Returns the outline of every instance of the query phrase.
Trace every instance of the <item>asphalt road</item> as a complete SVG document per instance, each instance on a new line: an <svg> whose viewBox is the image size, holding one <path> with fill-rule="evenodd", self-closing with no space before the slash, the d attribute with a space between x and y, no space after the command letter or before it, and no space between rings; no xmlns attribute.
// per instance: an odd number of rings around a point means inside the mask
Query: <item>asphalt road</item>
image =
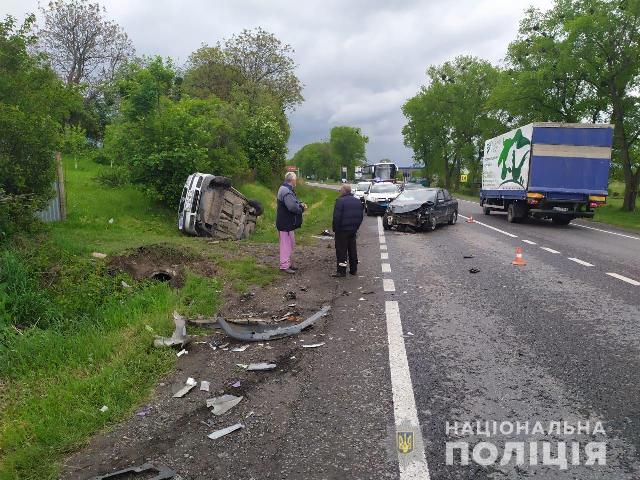
<svg viewBox="0 0 640 480"><path fill-rule="evenodd" d="M640 236L583 222L561 228L539 220L510 225L503 214L484 216L476 203L460 201L460 222L453 226L440 226L435 232L414 234L385 231L388 259L381 259L381 273L394 282L395 290L386 297L398 301L413 392L422 433L430 479L529 478L640 479L640 464L637 450L640 445L640 257ZM483 466L474 461L473 448L483 441L497 449L497 459ZM459 449L447 463L446 445L457 441L467 443L470 449L468 466L460 464ZM603 443L607 455L597 461L585 452L587 442ZM523 247L526 267L512 266L516 247ZM362 235L379 234L375 219L367 219ZM566 445L568 465L550 465ZM486 423L504 426L504 431L486 436ZM530 444L538 444L538 465L531 464ZM514 442L524 448L524 461L517 460ZM491 447L485 445L477 454L491 460ZM582 421L581 435L568 435ZM555 422L567 422L567 431L557 429ZM550 445L549 461L543 454L544 443ZM483 223L466 223L463 217L471 216ZM573 456L571 444L578 443L579 455ZM532 432L538 421L545 431ZM519 435L509 429L519 423ZM589 435L584 434L589 420ZM523 427L529 421L528 434Z"/></svg>

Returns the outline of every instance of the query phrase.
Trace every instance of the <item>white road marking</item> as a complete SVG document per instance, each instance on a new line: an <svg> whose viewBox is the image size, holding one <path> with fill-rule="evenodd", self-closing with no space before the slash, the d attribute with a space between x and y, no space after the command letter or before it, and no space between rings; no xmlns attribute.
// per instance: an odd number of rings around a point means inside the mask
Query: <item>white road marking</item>
<svg viewBox="0 0 640 480"><path fill-rule="evenodd" d="M562 253L558 251L550 248L548 247L539 247L542 249L551 253L558 254Z"/></svg>
<svg viewBox="0 0 640 480"><path fill-rule="evenodd" d="M397 301L385 301L385 308L389 350L389 360L396 431L401 432L409 430L413 432L414 443L412 452L405 454L398 452L399 467L401 480L431 480L424 450L424 444L416 408L415 399L406 352L399 309Z"/></svg>
<svg viewBox="0 0 640 480"><path fill-rule="evenodd" d="M384 280L383 278L383 290L386 292L395 292L395 285L393 279L389 279L385 278Z"/></svg>
<svg viewBox="0 0 640 480"><path fill-rule="evenodd" d="M480 206L479 205L479 201L470 201L465 199L457 198L458 201L460 201L476 205Z"/></svg>
<svg viewBox="0 0 640 480"><path fill-rule="evenodd" d="M381 244L380 246L380 250L387 250L387 245L385 244Z"/></svg>
<svg viewBox="0 0 640 480"><path fill-rule="evenodd" d="M588 262L575 258L569 257L568 259L572 261L581 265L589 267L593 267L594 265Z"/></svg>
<svg viewBox="0 0 640 480"><path fill-rule="evenodd" d="M637 281L624 276L616 273L607 272L606 274L610 276L618 279L628 283L635 286L640 286L640 282Z"/></svg>
<svg viewBox="0 0 640 480"><path fill-rule="evenodd" d="M523 239L522 241L528 244L533 245L537 245L537 243L529 240Z"/></svg>
<svg viewBox="0 0 640 480"><path fill-rule="evenodd" d="M491 226L479 221L475 220L474 222L485 227L503 234L512 238L518 238L518 236ZM465 219L469 218L463 215L459 214L457 215Z"/></svg>
<svg viewBox="0 0 640 480"><path fill-rule="evenodd" d="M579 227L597 231L605 233L635 240L640 240L640 237L633 236L610 231L597 228L580 224L576 223L573 223L570 225Z"/></svg>
<svg viewBox="0 0 640 480"><path fill-rule="evenodd" d="M387 260L389 259L389 255L388 252L381 252L381 260Z"/></svg>
<svg viewBox="0 0 640 480"><path fill-rule="evenodd" d="M391 267L389 263L383 263L381 264L382 268L382 272L385 273L390 273L391 271Z"/></svg>
<svg viewBox="0 0 640 480"><path fill-rule="evenodd" d="M382 244L386 243L386 240L384 235L380 235L382 236L379 236L379 242Z"/></svg>
<svg viewBox="0 0 640 480"><path fill-rule="evenodd" d="M379 236L383 236L384 234L384 230L382 221L382 217L378 216L377 219L378 228L378 232Z"/></svg>

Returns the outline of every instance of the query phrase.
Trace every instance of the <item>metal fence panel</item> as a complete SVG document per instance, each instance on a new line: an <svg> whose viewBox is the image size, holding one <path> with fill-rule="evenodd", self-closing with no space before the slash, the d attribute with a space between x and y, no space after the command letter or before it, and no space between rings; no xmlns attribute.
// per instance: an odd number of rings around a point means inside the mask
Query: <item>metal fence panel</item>
<svg viewBox="0 0 640 480"><path fill-rule="evenodd" d="M53 187L55 191L55 195L49 202L46 208L35 215L40 219L45 222L49 222L58 221L62 220L61 208L60 203L60 195L59 186L57 181L53 182Z"/></svg>

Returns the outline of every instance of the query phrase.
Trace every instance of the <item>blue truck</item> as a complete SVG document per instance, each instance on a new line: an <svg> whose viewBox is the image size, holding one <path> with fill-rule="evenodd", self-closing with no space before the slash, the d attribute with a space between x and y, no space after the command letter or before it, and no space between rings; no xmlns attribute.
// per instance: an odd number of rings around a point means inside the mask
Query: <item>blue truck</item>
<svg viewBox="0 0 640 480"><path fill-rule="evenodd" d="M595 209L606 202L607 196L614 126L606 124L532 123L486 141L484 151L480 203L486 216L495 211L507 212L508 222L518 222L529 217L551 219L555 224L566 225L578 217L593 217Z"/></svg>

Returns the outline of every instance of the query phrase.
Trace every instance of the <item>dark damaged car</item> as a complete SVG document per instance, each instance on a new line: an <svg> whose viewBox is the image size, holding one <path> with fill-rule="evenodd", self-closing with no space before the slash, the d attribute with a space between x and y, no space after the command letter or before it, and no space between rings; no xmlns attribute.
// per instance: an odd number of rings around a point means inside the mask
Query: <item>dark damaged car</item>
<svg viewBox="0 0 640 480"><path fill-rule="evenodd" d="M439 188L406 189L394 200L390 203L383 217L383 225L386 230L393 228L419 230L435 230L438 224L447 223L451 225L457 223L458 211L458 202L447 190Z"/></svg>

